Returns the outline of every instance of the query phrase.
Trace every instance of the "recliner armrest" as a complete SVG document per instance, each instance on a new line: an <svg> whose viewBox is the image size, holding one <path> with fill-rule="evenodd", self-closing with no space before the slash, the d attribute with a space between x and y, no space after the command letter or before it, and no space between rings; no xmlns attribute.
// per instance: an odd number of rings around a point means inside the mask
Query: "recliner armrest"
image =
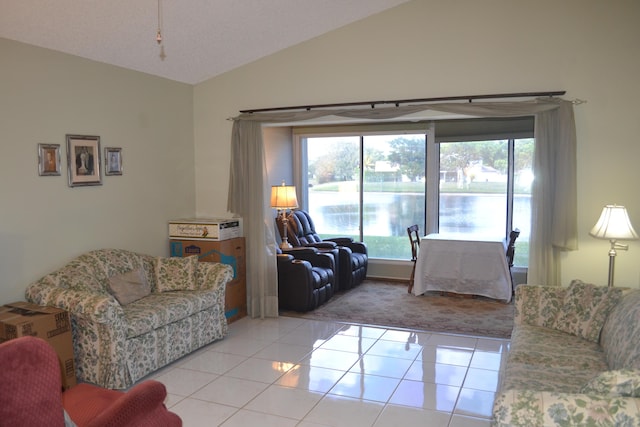
<svg viewBox="0 0 640 427"><path fill-rule="evenodd" d="M311 247L313 247L323 249L323 248L328 249L332 249L337 247L338 246L335 242L329 241L322 241L324 242L320 242L310 243L304 246Z"/></svg>
<svg viewBox="0 0 640 427"><path fill-rule="evenodd" d="M353 252L367 254L367 245L363 242L354 241L354 239L349 237L338 237L336 238L332 238L324 240L325 241L335 242L337 245L349 248Z"/></svg>
<svg viewBox="0 0 640 427"><path fill-rule="evenodd" d="M298 248L286 249L283 252L288 255L292 255L295 259L308 261L313 266L318 267L329 268L335 271L335 262L337 262L331 252L324 252L312 247L307 248L305 247L296 247Z"/></svg>

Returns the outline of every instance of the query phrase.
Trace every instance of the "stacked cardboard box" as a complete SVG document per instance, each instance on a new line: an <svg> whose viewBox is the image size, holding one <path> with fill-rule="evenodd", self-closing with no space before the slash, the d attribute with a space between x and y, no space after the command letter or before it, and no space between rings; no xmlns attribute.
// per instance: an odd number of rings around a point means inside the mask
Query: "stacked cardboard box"
<svg viewBox="0 0 640 427"><path fill-rule="evenodd" d="M24 336L32 336L44 339L55 349L59 357L63 389L67 389L76 385L76 379L71 326L69 315L65 310L53 307L45 307L26 302L17 302L0 306L0 343L6 341Z"/></svg>

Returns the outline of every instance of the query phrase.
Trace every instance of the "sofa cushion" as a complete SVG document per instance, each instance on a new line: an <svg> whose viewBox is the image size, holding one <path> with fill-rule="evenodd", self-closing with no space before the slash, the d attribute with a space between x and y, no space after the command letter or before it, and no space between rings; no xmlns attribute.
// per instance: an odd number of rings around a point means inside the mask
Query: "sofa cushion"
<svg viewBox="0 0 640 427"><path fill-rule="evenodd" d="M193 315L198 312L208 309L216 304L216 294L209 291L176 291L168 293L153 293L124 307L125 322L127 327L126 334L127 338L136 337Z"/></svg>
<svg viewBox="0 0 640 427"><path fill-rule="evenodd" d="M553 325L554 329L572 334L594 342L598 342L601 330L610 311L618 302L622 294L622 288L600 287L577 280L573 280L568 289L562 309L557 316Z"/></svg>
<svg viewBox="0 0 640 427"><path fill-rule="evenodd" d="M159 292L163 292L181 290L197 290L196 272L198 260L198 256L190 256L188 257L173 257L169 258L163 257L158 257L156 265L156 270L157 288Z"/></svg>
<svg viewBox="0 0 640 427"><path fill-rule="evenodd" d="M142 268L140 268L129 272L114 276L109 278L108 290L116 299L121 305L126 305L142 298L150 294L151 290L143 271Z"/></svg>
<svg viewBox="0 0 640 427"><path fill-rule="evenodd" d="M614 397L617 396L640 397L640 371L629 369L622 369L603 372L592 379L582 388L581 393L588 394L605 395Z"/></svg>
<svg viewBox="0 0 640 427"><path fill-rule="evenodd" d="M619 369L628 368L640 370L640 320L640 290L636 290L628 291L618 304L613 308L602 330L601 344L606 354L609 369Z"/></svg>
<svg viewBox="0 0 640 427"><path fill-rule="evenodd" d="M564 332L542 327L523 324L514 328L511 340L511 349L509 353L502 387L506 389L521 388L539 391L575 392L595 375L607 369L606 356L598 344Z"/></svg>

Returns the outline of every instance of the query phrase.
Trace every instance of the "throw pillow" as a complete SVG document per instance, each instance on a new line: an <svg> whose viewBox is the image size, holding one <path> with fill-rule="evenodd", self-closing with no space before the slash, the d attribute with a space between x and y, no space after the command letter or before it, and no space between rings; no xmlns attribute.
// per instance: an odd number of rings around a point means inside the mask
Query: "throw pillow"
<svg viewBox="0 0 640 427"><path fill-rule="evenodd" d="M629 369L606 371L598 375L592 379L585 385L581 388L581 393L588 394L593 394L614 397L620 396L629 397L640 397L640 371Z"/></svg>
<svg viewBox="0 0 640 427"><path fill-rule="evenodd" d="M573 280L570 285L566 294L562 308L553 325L554 329L572 334L596 343L599 339L600 332L610 311L618 302L622 293L622 288L600 287L577 280Z"/></svg>
<svg viewBox="0 0 640 427"><path fill-rule="evenodd" d="M157 287L159 292L163 292L181 290L197 290L196 274L198 261L198 256L190 256L188 257L170 257L172 258L158 257L156 265L156 273Z"/></svg>
<svg viewBox="0 0 640 427"><path fill-rule="evenodd" d="M143 298L151 293L151 289L141 268L126 273L115 276L109 278L108 290L122 306Z"/></svg>

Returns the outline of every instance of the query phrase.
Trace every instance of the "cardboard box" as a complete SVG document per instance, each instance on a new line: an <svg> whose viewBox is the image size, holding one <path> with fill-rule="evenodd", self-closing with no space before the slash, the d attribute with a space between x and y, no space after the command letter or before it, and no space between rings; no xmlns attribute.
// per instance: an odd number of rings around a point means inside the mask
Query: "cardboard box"
<svg viewBox="0 0 640 427"><path fill-rule="evenodd" d="M15 302L0 307L0 342L6 341L24 336L32 336L44 339L54 348L58 355L60 365L63 389L67 389L76 385L76 379L72 337L70 317L67 311L53 307L45 307L26 302Z"/></svg>
<svg viewBox="0 0 640 427"><path fill-rule="evenodd" d="M179 239L193 239L219 241L242 237L242 226L241 219L237 218L232 219L210 218L195 218L191 219L185 219L173 220L169 222L169 237Z"/></svg>
<svg viewBox="0 0 640 427"><path fill-rule="evenodd" d="M233 279L226 284L225 303L225 315L229 324L247 315L246 271L245 252L245 243L243 237L222 241L214 241L182 239L170 239L170 255L173 257L183 257L195 255L199 256L199 261L214 262L218 262L232 266L234 273Z"/></svg>

